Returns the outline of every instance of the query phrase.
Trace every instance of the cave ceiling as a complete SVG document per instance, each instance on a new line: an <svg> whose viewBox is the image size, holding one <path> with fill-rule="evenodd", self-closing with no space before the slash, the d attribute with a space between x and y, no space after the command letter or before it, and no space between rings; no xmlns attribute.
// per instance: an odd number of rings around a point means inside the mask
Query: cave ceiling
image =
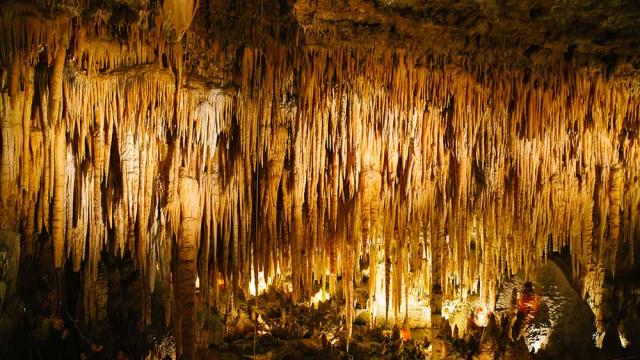
<svg viewBox="0 0 640 360"><path fill-rule="evenodd" d="M517 58L537 58L548 61L571 57L577 53L603 59L618 56L624 58L637 56L638 42L633 35L640 25L638 4L631 1L580 1L568 2L546 1L296 1L293 6L297 20L307 36L307 43L328 46L339 44L388 48L410 48L420 52L428 49L464 56L490 57L505 52L513 56L512 61L525 60Z"/></svg>
<svg viewBox="0 0 640 360"><path fill-rule="evenodd" d="M91 319L99 260L103 252L134 258L147 298L151 294L155 277L174 276L181 299L194 298L196 273L208 302L216 302L218 276L239 291L262 271L269 280L283 272L291 275L294 301L308 298L323 274L356 280L362 259L384 265L386 308L399 313L403 288L442 292L447 299L477 293L492 310L501 278L522 270L528 275L551 252L566 248L571 254L572 272L583 293L591 292L600 332L608 319L597 311L605 278L638 273L640 222L640 4L636 1L348 1L328 0L152 1L2 1L0 19L1 98L0 228L21 233L25 257L35 255L42 239L53 247L54 266L83 271L86 317ZM192 348L193 313L183 316L184 348ZM343 281L347 315L353 321L353 286ZM151 308L148 301L140 306L149 321ZM176 306L192 306L188 299Z"/></svg>

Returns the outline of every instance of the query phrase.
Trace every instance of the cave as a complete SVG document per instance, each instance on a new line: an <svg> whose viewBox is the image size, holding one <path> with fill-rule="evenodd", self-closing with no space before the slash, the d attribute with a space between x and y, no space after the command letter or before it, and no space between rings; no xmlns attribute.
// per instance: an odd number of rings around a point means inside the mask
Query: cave
<svg viewBox="0 0 640 360"><path fill-rule="evenodd" d="M93 359L264 359L640 359L640 6L636 0L421 1L417 0L0 0L0 358L32 360Z"/></svg>

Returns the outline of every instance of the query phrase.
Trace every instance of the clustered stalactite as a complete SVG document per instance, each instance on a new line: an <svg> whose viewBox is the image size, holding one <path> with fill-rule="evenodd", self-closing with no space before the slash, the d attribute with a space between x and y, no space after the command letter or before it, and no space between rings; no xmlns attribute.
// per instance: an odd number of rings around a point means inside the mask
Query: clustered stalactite
<svg viewBox="0 0 640 360"><path fill-rule="evenodd" d="M28 6L11 5L2 7L0 124L2 132L0 227L22 233L25 255L34 254L34 236L44 232L52 242L56 269L69 261L74 270L83 272L85 320L96 319L98 267L103 250L120 257L130 253L140 271L144 320L151 321L150 298L157 275L174 285L172 312L180 352L193 357L195 329L195 277L200 278L202 304L217 305L219 278L236 293L249 290L250 279L262 271L267 280L291 274L293 301L306 301L320 284L334 294L338 277L342 278L347 338L354 318L354 283L359 280L361 260L368 259L370 303L385 302L387 312L376 317L402 319L408 291L418 289L427 296L437 289L448 299L478 294L492 311L501 279L522 270L531 279L534 268L552 252L569 245L574 273L585 292L596 298L606 275L635 269L638 249L640 148L640 78L623 64L609 76L601 65L571 63L520 69L506 64L465 61L452 67L446 55L432 55L426 60L401 49L378 51L345 47L322 49L266 42L238 51L236 81L222 85L194 73L183 63L189 21L182 19L171 27L171 15L160 11L153 24L147 20L126 25L128 41L112 40L99 10L82 23L65 14L50 18ZM384 277L385 299L374 299L376 277ZM605 321L596 315L601 332Z"/></svg>

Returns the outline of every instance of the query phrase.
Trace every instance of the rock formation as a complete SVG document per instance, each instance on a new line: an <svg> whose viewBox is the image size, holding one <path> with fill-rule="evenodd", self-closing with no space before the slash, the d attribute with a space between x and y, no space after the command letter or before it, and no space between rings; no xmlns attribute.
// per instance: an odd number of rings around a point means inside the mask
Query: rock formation
<svg viewBox="0 0 640 360"><path fill-rule="evenodd" d="M0 20L0 229L20 233L22 257L38 256L37 246L53 247L53 266L82 272L85 320L95 320L100 256L133 257L143 295L139 311L151 322L151 297L156 276L174 284L170 302L179 349L186 358L194 358L196 307L218 303L218 282L229 285L238 297L261 272L269 280L291 275L293 301L307 301L320 283L336 294L335 277L341 277L348 339L355 316L354 284L361 277L360 264L368 258L370 284L384 276L385 298L369 296L369 302L385 302L387 311L400 320L409 291L442 292L443 300L478 294L491 312L502 279L523 270L531 278L534 268L553 252L569 248L574 282L590 300L601 334L611 319L600 313L607 284L637 274L640 249L640 49L640 8L632 1L619 1L615 7L588 1L562 3L540 0L504 4L499 2L341 1L160 1L146 0L79 1L2 1Z"/></svg>

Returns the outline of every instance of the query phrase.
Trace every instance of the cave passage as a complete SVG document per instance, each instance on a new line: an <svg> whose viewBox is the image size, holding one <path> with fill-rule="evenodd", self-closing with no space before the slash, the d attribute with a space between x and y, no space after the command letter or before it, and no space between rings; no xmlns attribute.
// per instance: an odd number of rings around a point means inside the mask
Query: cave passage
<svg viewBox="0 0 640 360"><path fill-rule="evenodd" d="M640 45L640 8L636 0L594 1L238 0L0 0L0 359L440 359L600 359L640 357Z"/></svg>

